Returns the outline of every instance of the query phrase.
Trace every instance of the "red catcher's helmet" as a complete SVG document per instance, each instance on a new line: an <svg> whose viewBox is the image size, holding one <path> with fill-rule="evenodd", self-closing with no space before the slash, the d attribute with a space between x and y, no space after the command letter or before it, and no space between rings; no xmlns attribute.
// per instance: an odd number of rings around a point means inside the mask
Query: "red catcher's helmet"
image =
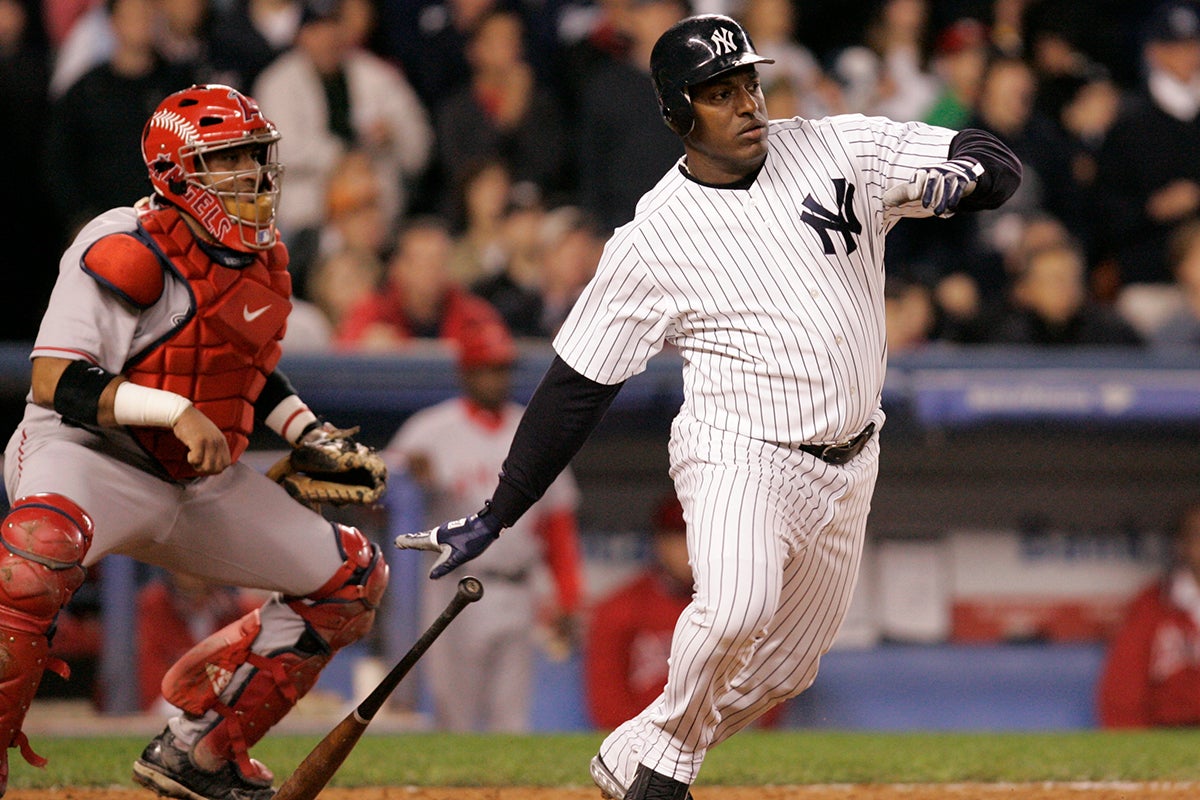
<svg viewBox="0 0 1200 800"><path fill-rule="evenodd" d="M283 167L275 160L279 133L273 124L263 116L257 102L229 86L198 84L164 98L145 126L142 138L142 153L155 191L193 217L222 245L243 252L268 249L276 243L278 236L274 223ZM256 168L236 171L211 171L205 158L215 150L252 145Z"/></svg>

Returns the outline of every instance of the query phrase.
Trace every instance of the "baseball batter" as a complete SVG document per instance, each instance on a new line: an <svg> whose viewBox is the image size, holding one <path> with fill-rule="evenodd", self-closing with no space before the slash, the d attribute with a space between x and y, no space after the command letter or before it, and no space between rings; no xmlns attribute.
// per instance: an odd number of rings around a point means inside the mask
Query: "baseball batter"
<svg viewBox="0 0 1200 800"><path fill-rule="evenodd" d="M5 482L13 508L0 526L0 738L0 794L7 783L7 748L18 747L27 760L41 766L20 727L49 660L45 654L57 613L83 580L85 568L112 552L211 581L276 592L264 606L199 643L169 670L163 681L163 697L182 710L134 764L134 779L159 794L191 800L265 800L273 795L272 774L247 751L306 694L334 653L368 632L388 579L380 549L354 528L331 523L293 499L277 484L239 461L256 418L293 444L310 447L330 434L276 368L290 304L286 253L273 224L281 166L272 158L279 134L252 99L225 85L192 86L165 98L144 128L142 150L155 194L133 206L107 211L85 226L67 250L32 352L32 388L24 417L6 449Z"/></svg>
<svg viewBox="0 0 1200 800"><path fill-rule="evenodd" d="M684 510L696 592L674 629L667 685L655 701L605 738L590 774L607 798L686 799L708 750L811 684L846 612L855 583L877 468L886 349L883 300L885 235L899 219L997 207L1020 184L1020 161L989 134L857 116L769 121L755 65L763 61L738 23L724 16L705 15L684 19L662 34L652 51L652 76L666 123L683 139L686 155L639 203L634 219L614 233L593 278L553 343L557 354L524 416L494 493L478 513L427 532L398 538L397 546L441 550L436 578L479 553L513 523L577 451L625 380L637 373L668 342L684 356L684 402L671 428L671 473Z"/></svg>
<svg viewBox="0 0 1200 800"><path fill-rule="evenodd" d="M577 610L582 590L575 516L579 492L569 469L560 474L542 498L505 535L506 547L487 551L473 565L473 573L487 586L487 600L440 635L443 644L424 656L425 674L432 691L437 727L442 730L523 732L529 729L537 641L536 632L543 574L547 569L555 587L557 620L570 621ZM458 367L463 394L414 413L396 432L387 449L424 490L426 515L436 523L491 491L524 409L510 398L511 375L518 353L509 331L499 321L464 327L459 338ZM422 605L427 622L432 622L457 589L452 582L430 581L423 586ZM481 662L490 665L489 681L475 681Z"/></svg>

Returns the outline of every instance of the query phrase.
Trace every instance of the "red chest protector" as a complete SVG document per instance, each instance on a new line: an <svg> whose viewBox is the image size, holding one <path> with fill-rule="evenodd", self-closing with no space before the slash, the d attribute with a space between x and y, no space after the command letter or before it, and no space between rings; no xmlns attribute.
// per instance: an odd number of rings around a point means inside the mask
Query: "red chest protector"
<svg viewBox="0 0 1200 800"><path fill-rule="evenodd" d="M124 369L126 377L137 384L175 392L189 399L224 432L234 462L246 448L255 422L253 405L281 355L280 343L291 307L291 285L286 248L281 244L260 254L250 266L238 270L217 264L198 246L194 236L176 209L143 210L139 222L154 244L189 285L194 298L194 312L170 336ZM130 428L133 434L176 480L198 475L187 462L187 449L167 428Z"/></svg>

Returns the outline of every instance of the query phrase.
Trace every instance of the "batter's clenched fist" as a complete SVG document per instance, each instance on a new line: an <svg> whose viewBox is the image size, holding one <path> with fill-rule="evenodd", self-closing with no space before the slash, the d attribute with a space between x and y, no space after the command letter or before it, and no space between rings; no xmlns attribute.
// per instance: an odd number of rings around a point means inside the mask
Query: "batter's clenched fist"
<svg viewBox="0 0 1200 800"><path fill-rule="evenodd" d="M895 185L886 190L883 196L884 203L889 206L897 206L916 201L939 217L950 216L955 212L960 201L974 190L979 178L984 174L984 167L977 161L970 158L958 158L924 167L917 170L908 183Z"/></svg>

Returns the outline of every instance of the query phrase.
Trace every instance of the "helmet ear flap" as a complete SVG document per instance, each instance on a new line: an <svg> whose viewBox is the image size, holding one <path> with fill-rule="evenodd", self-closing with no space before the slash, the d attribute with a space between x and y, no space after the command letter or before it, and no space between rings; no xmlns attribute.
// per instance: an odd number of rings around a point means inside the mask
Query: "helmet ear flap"
<svg viewBox="0 0 1200 800"><path fill-rule="evenodd" d="M687 136L691 131L694 125L694 115L690 100L686 94L686 89L665 93L661 99L660 106L664 120L671 129L682 137Z"/></svg>

